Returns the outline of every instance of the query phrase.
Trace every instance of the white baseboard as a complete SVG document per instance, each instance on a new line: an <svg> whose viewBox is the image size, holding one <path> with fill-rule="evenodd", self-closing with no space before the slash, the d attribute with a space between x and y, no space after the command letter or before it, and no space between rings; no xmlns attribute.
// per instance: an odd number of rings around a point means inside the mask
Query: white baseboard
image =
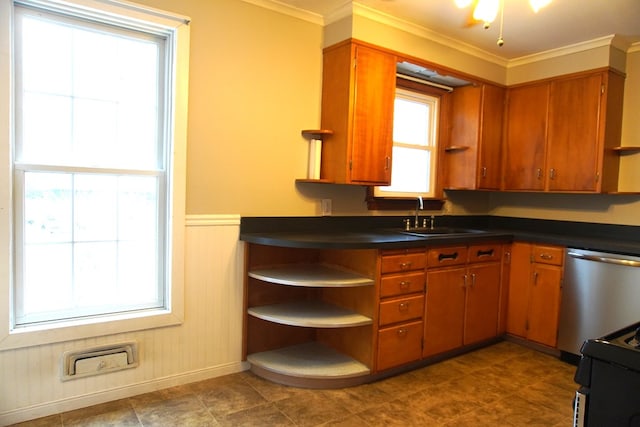
<svg viewBox="0 0 640 427"><path fill-rule="evenodd" d="M144 382L64 399L23 408L16 410L0 413L0 426L5 426L86 407L111 401L130 397L163 389L222 376L247 370L250 365L246 362L234 362L227 364L152 380Z"/></svg>

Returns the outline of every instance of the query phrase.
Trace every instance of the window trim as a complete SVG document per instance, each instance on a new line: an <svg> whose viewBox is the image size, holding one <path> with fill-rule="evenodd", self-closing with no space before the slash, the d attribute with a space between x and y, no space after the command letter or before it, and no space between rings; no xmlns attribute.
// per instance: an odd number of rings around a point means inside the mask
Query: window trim
<svg viewBox="0 0 640 427"><path fill-rule="evenodd" d="M190 37L189 18L129 3L112 0L74 0L70 2L58 0L0 0L0 243L0 339L0 350L10 349L181 324L184 320L184 251L187 121L189 54ZM12 329L12 267L13 263L12 254L12 183L11 154L14 120L12 111L14 102L13 94L12 49L14 3L38 5L68 12L79 10L88 18L104 14L140 28L162 29L170 34L170 42L173 48L172 63L168 99L170 126L167 133L173 137L172 149L174 154L168 158L167 171L172 184L169 193L169 211L166 216L171 226L167 242L172 251L168 252L171 287L167 297L167 308L163 309L99 316Z"/></svg>

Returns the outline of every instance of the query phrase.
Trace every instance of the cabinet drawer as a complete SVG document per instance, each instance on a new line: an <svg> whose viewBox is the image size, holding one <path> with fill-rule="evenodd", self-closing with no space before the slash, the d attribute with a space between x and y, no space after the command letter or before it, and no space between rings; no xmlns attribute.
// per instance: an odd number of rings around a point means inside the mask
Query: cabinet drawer
<svg viewBox="0 0 640 427"><path fill-rule="evenodd" d="M550 246L534 245L533 250L533 262L538 263L548 264L560 266L563 265L564 251L565 251L563 247L554 246Z"/></svg>
<svg viewBox="0 0 640 427"><path fill-rule="evenodd" d="M378 332L378 344L377 367L379 371L421 359L422 348L422 337L423 321L417 321L393 327L382 329Z"/></svg>
<svg viewBox="0 0 640 427"><path fill-rule="evenodd" d="M380 297L382 298L399 295L421 292L424 290L425 280L425 273L421 271L412 273L400 274L386 276L381 279Z"/></svg>
<svg viewBox="0 0 640 427"><path fill-rule="evenodd" d="M382 257L381 268L383 274L388 273L424 269L426 263L424 250L419 252L412 252L394 255L386 255Z"/></svg>
<svg viewBox="0 0 640 427"><path fill-rule="evenodd" d="M502 250L501 252L502 246L499 244L488 244L486 245L473 245L469 247L468 259L469 263L487 262L494 261L501 261Z"/></svg>
<svg viewBox="0 0 640 427"><path fill-rule="evenodd" d="M380 312L379 323L381 326L405 321L413 319L417 319L423 317L424 307L424 296L422 295L415 296L404 298L398 298L380 303Z"/></svg>
<svg viewBox="0 0 640 427"><path fill-rule="evenodd" d="M428 251L428 268L465 264L467 261L467 252L468 250L466 246L462 246L458 247L434 248Z"/></svg>

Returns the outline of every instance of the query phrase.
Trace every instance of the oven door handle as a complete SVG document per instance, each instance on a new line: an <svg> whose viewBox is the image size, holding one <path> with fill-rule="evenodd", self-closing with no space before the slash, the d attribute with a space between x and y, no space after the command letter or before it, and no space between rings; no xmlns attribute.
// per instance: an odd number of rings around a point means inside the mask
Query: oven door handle
<svg viewBox="0 0 640 427"><path fill-rule="evenodd" d="M594 255L587 255L576 252L570 251L566 253L571 257L585 260L605 263L625 266L632 267L640 267L640 261L629 260L625 259L618 258L606 257Z"/></svg>

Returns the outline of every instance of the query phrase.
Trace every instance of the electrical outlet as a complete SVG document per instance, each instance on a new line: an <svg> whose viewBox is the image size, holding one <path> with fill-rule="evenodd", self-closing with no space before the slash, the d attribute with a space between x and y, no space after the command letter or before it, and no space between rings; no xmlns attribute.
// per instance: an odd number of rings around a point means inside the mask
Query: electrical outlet
<svg viewBox="0 0 640 427"><path fill-rule="evenodd" d="M330 199L322 199L321 202L321 215L324 216L330 216L332 213L332 200Z"/></svg>

